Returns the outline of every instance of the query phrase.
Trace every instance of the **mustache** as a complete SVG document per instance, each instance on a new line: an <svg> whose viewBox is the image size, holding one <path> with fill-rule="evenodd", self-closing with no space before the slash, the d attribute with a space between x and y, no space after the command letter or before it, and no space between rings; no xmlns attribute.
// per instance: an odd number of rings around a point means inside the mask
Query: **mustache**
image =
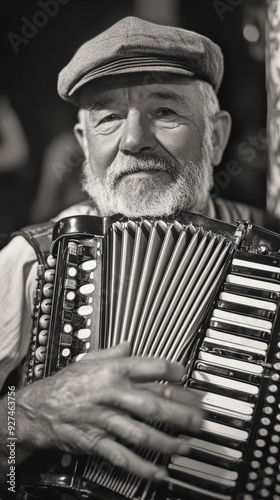
<svg viewBox="0 0 280 500"><path fill-rule="evenodd" d="M135 155L128 155L121 153L119 153L108 169L107 173L111 180L116 184L120 178L125 175L135 173L141 171L155 171L166 172L171 174L175 179L180 171L178 163L174 160L167 157L161 153L143 153Z"/></svg>

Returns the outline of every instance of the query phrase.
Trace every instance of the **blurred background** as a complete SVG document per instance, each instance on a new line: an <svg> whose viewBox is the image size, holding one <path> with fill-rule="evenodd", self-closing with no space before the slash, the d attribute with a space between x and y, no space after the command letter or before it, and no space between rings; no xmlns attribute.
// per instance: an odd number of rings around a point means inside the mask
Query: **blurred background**
<svg viewBox="0 0 280 500"><path fill-rule="evenodd" d="M72 132L76 117L76 108L62 101L56 94L57 74L68 61L80 44L99 33L123 17L133 15L156 22L173 25L196 31L209 37L221 46L225 57L225 71L223 83L219 93L221 107L229 111L233 120L233 131L222 164L216 171L213 195L236 200L262 208L266 207L266 182L268 161L266 132L267 102L265 79L265 34L266 0L260 0L35 0L7 0L1 3L1 67L0 90L0 233L4 234L17 229L25 224L44 220L56 214L65 207L83 198L78 186L82 157Z"/></svg>

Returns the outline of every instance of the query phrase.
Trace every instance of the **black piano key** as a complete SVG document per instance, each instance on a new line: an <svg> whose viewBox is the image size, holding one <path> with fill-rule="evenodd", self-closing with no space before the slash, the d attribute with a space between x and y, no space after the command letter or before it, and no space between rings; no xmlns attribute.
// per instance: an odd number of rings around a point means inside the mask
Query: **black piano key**
<svg viewBox="0 0 280 500"><path fill-rule="evenodd" d="M270 338L270 334L268 332L260 330L256 330L251 328L244 327L237 324L232 324L212 319L210 322L210 327L214 329L219 330L237 335L243 336L247 338L258 339L263 340L268 342Z"/></svg>
<svg viewBox="0 0 280 500"><path fill-rule="evenodd" d="M202 361L197 361L195 364L195 369L199 370L203 372L209 373L226 377L236 380L245 381L256 385L260 385L261 379L260 375L258 375L246 372L235 370L231 368L216 365Z"/></svg>
<svg viewBox="0 0 280 500"><path fill-rule="evenodd" d="M258 353L238 350L238 348L234 349L230 347L225 347L218 344L218 340L216 344L209 342L205 339L201 347L201 350L207 352L221 356L225 357L229 357L235 359L239 359L245 361L258 363L259 362L265 362L265 355Z"/></svg>
<svg viewBox="0 0 280 500"><path fill-rule="evenodd" d="M204 416L209 420L222 424L228 425L237 428L246 430L251 428L251 418L250 420L246 420L225 414L204 409L203 412Z"/></svg>
<svg viewBox="0 0 280 500"><path fill-rule="evenodd" d="M202 429L199 433L199 439L223 446L224 446L237 450L242 451L246 448L247 444L247 442L242 440L235 439L231 437L216 433L212 433ZM191 432L187 431L189 435L192 435Z"/></svg>
<svg viewBox="0 0 280 500"><path fill-rule="evenodd" d="M217 308L220 309L235 313L243 314L246 316L252 316L258 318L265 318L271 320L275 317L275 312L264 309L258 308L253 307L241 304L237 304L232 302L228 302L221 300L220 299L217 303Z"/></svg>
<svg viewBox="0 0 280 500"><path fill-rule="evenodd" d="M256 265L260 264L261 265L268 265L276 267L280 267L280 259L275 257L270 257L270 256L253 253L241 250L237 250L234 255L234 259L238 259Z"/></svg>
<svg viewBox="0 0 280 500"><path fill-rule="evenodd" d="M222 456L208 452L203 450L195 449L191 448L189 454L188 452L188 457L208 464L224 468L230 470L237 471L241 462L241 459L233 459Z"/></svg>
<svg viewBox="0 0 280 500"><path fill-rule="evenodd" d="M222 395L228 397L234 398L240 401L243 401L253 403L256 401L256 396L254 395L239 391L234 390L219 386L203 381L198 381L191 378L188 384L190 388L195 389L212 392L216 394Z"/></svg>
<svg viewBox="0 0 280 500"><path fill-rule="evenodd" d="M231 273L234 274L242 276L248 276L251 278L263 278L269 281L274 282L278 282L279 284L280 278L280 273L276 271L274 271L276 272L257 269L257 270L252 268L234 265L232 265L231 269Z"/></svg>
<svg viewBox="0 0 280 500"><path fill-rule="evenodd" d="M209 489L205 490L198 486L192 485L179 480L175 478L167 477L164 482L162 487L157 485L157 489L158 495L154 498L157 500L162 500L163 498L166 500L226 500L232 500L232 495L228 495L220 494L216 492L211 492Z"/></svg>
<svg viewBox="0 0 280 500"><path fill-rule="evenodd" d="M183 482L195 485L207 490L214 492L228 494L232 492L233 488L232 486L228 486L219 482L219 478L217 478L217 482L214 480L206 479L202 477L198 474L197 476L187 472L187 469L178 465L176 465L172 464L168 464L168 472L170 473L171 477L175 477Z"/></svg>
<svg viewBox="0 0 280 500"><path fill-rule="evenodd" d="M266 300L270 300L274 302L278 302L278 295L276 292L272 292L267 290L263 290L255 288L252 288L245 286L234 284L229 283L225 283L224 287L223 288L224 291L230 293L234 293L238 295L254 298Z"/></svg>

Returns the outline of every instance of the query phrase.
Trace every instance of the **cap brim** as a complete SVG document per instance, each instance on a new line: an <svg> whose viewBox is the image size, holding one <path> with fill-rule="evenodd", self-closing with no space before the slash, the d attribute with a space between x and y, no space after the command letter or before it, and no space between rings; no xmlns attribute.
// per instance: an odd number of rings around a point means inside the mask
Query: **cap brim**
<svg viewBox="0 0 280 500"><path fill-rule="evenodd" d="M190 77L192 77L196 74L188 68L183 62L180 62L169 59L163 60L162 58L158 59L152 58L135 57L133 58L128 58L112 62L90 71L75 83L68 93L69 100L73 101L73 95L83 86L91 81L101 77L117 75L128 73L151 73L156 72L178 74Z"/></svg>

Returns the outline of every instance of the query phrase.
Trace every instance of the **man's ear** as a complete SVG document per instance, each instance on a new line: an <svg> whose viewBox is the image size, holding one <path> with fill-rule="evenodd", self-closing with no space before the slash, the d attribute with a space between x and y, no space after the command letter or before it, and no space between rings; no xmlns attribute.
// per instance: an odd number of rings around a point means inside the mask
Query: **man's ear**
<svg viewBox="0 0 280 500"><path fill-rule="evenodd" d="M83 123L83 121L79 115L78 117L78 121L75 125L74 128L74 132L77 140L84 154L85 159L88 160L89 155L88 152L88 144L86 132L85 127Z"/></svg>
<svg viewBox="0 0 280 500"><path fill-rule="evenodd" d="M213 152L212 165L215 166L220 165L224 151L227 145L231 130L231 117L228 112L224 111L218 111L213 118L213 134L212 138L213 144Z"/></svg>

